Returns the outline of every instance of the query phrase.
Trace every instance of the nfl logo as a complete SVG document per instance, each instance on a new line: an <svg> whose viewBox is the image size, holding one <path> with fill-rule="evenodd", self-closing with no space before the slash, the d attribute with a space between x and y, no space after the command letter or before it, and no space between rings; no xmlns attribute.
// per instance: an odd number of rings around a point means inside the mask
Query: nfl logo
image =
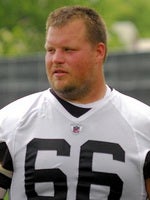
<svg viewBox="0 0 150 200"><path fill-rule="evenodd" d="M74 134L79 134L81 132L82 128L83 127L77 124L73 125L71 125L71 129Z"/></svg>

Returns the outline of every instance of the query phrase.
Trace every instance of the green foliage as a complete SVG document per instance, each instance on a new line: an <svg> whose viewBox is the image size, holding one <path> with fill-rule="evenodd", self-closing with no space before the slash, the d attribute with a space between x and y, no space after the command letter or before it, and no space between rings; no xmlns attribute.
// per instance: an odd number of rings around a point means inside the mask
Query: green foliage
<svg viewBox="0 0 150 200"><path fill-rule="evenodd" d="M109 34L109 42L108 44L110 49L117 49L122 46L122 45L114 33L112 33L111 26L116 21L132 21L137 27L139 31L141 37L148 37L150 24L149 18L150 6L150 0L112 0L114 1L106 0L43 0L28 0L24 1L20 0L1 0L0 5L0 55L12 56L30 54L36 52L40 52L44 50L45 30L45 22L48 15L51 11L59 7L69 5L78 5L89 6L96 9L105 19Z"/></svg>
<svg viewBox="0 0 150 200"><path fill-rule="evenodd" d="M8 200L8 196L7 193L4 199L4 200Z"/></svg>

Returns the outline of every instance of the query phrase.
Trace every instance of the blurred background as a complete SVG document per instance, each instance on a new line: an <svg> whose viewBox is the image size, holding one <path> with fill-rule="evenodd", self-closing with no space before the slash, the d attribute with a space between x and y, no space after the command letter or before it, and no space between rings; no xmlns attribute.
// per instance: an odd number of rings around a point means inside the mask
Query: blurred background
<svg viewBox="0 0 150 200"><path fill-rule="evenodd" d="M150 22L149 18L150 12L150 0L112 0L114 1L106 0L28 0L24 1L20 0L0 0L0 108L17 99L26 95L46 89L49 87L45 73L44 58L45 26L45 22L49 13L58 7L70 5L83 5L93 8L102 15L106 23L108 31L108 57L104 65L104 70L108 84L113 87L124 93L134 97L150 105Z"/></svg>

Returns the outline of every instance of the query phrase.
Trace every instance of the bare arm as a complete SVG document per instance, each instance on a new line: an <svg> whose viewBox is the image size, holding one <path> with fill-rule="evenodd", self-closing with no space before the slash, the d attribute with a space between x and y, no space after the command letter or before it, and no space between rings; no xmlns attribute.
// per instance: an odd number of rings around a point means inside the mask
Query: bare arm
<svg viewBox="0 0 150 200"><path fill-rule="evenodd" d="M3 199L6 193L6 190L0 187L0 200L4 200Z"/></svg>
<svg viewBox="0 0 150 200"><path fill-rule="evenodd" d="M148 196L147 200L149 200L150 198L150 178L148 178L148 180L147 178L145 182L147 194Z"/></svg>
<svg viewBox="0 0 150 200"><path fill-rule="evenodd" d="M12 176L12 172L3 168L1 164L0 165L0 200L4 200L2 199L4 198L8 188L10 187L10 184Z"/></svg>
<svg viewBox="0 0 150 200"><path fill-rule="evenodd" d="M4 197L8 189L10 188L13 171L13 168L12 161L9 151L9 150L5 142L0 142L0 200L2 200Z"/></svg>

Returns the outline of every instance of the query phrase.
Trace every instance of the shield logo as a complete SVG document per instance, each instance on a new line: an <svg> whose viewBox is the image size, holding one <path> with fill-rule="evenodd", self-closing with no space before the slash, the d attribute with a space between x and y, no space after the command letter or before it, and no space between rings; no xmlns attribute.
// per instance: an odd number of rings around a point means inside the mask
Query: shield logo
<svg viewBox="0 0 150 200"><path fill-rule="evenodd" d="M77 124L72 124L71 127L72 132L75 134L79 134L81 132L82 128L82 126Z"/></svg>

